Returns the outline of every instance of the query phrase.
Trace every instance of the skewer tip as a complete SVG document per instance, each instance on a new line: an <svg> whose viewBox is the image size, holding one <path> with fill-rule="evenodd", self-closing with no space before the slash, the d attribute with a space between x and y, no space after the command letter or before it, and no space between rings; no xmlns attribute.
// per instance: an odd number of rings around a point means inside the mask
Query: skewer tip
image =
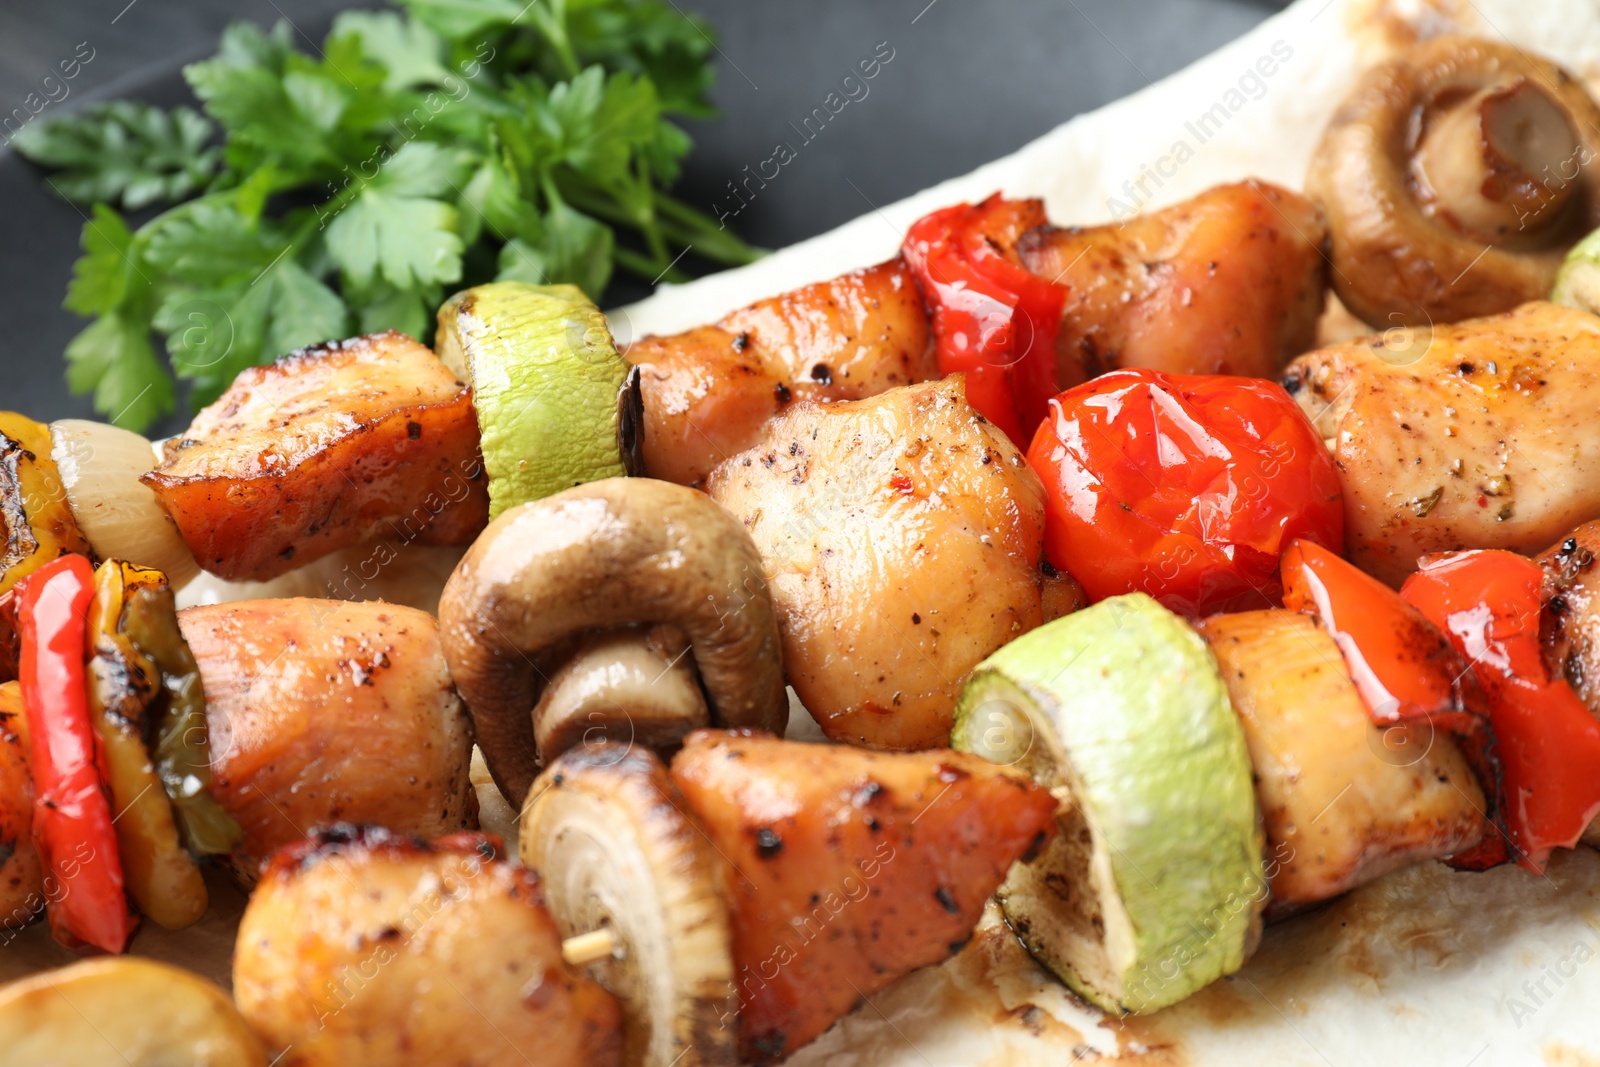
<svg viewBox="0 0 1600 1067"><path fill-rule="evenodd" d="M602 928L567 939L562 943L562 955L566 963L572 966L580 966L614 955L619 947L617 939L613 931L608 928Z"/></svg>

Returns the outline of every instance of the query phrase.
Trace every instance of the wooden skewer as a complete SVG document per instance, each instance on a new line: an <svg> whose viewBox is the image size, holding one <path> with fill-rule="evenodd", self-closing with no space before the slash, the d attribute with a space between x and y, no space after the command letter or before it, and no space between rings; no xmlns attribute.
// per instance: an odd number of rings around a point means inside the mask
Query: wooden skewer
<svg viewBox="0 0 1600 1067"><path fill-rule="evenodd" d="M564 941L562 945L562 954L565 961L572 966L579 966L613 956L619 948L618 941L613 931L608 928L602 928L591 932L575 936Z"/></svg>

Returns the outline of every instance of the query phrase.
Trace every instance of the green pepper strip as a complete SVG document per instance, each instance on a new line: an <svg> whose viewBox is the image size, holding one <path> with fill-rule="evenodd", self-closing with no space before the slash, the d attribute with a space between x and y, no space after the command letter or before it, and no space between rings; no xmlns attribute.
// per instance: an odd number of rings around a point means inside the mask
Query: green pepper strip
<svg viewBox="0 0 1600 1067"><path fill-rule="evenodd" d="M208 892L194 857L184 849L173 806L165 794L146 742L146 715L163 692L158 686L159 668L118 629L128 594L141 583L166 583L162 573L111 559L98 569L87 621L89 650L87 699L90 721L99 738L102 773L116 811L115 826L127 892L148 917L167 929L180 929L200 920L208 907Z"/></svg>
<svg viewBox="0 0 1600 1067"><path fill-rule="evenodd" d="M168 698L164 712L155 727L153 750L157 772L170 798L185 846L197 854L226 854L237 846L243 835L237 823L210 794L211 766L204 697L198 666L178 627L172 591L168 588L141 588L130 591L124 610L123 629L135 646L158 666Z"/></svg>

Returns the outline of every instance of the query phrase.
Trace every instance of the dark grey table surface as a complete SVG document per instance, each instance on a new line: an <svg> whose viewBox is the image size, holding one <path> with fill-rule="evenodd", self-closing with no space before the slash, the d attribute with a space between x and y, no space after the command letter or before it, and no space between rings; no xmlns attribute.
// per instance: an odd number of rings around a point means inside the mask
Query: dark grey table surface
<svg viewBox="0 0 1600 1067"><path fill-rule="evenodd" d="M1272 0L1019 0L982 4L967 0L677 0L679 6L705 14L720 33L715 96L722 118L689 124L697 145L677 191L690 202L709 209L728 181L759 161L875 47L886 41L894 55L862 99L840 116L739 215L736 226L744 237L766 247L780 247L845 222L877 203L892 201L1015 149L1072 116L1141 88L1236 37L1283 5ZM320 42L335 11L378 4L299 0L0 0L0 119L19 107L63 58L89 56L63 99L46 107L40 118L95 100L125 96L169 105L189 100L178 68L213 51L221 27L236 17L267 24L286 18L300 33L301 43ZM77 250L80 211L43 191L34 168L0 146L0 363L6 378L0 404L42 419L92 415L87 397L70 397L62 377L61 351L84 322L59 307ZM636 285L613 284L608 303L643 295Z"/></svg>

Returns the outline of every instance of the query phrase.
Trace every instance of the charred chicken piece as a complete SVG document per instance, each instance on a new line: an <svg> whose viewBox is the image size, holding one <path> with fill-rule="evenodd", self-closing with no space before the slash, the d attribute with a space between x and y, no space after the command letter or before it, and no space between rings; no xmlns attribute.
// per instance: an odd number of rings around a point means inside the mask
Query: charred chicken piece
<svg viewBox="0 0 1600 1067"><path fill-rule="evenodd" d="M31 838L34 789L29 769L27 729L18 682L0 683L0 930L26 926L43 911L46 901L43 891L43 869Z"/></svg>
<svg viewBox="0 0 1600 1067"><path fill-rule="evenodd" d="M242 880L253 882L262 863L277 849L318 827L353 820L430 838L475 825L476 801L468 782L472 731L445 664L436 621L424 612L379 602L350 603L297 597L188 608L179 613L180 626L199 666L205 697L213 776L212 795L239 824L245 837L231 858Z"/></svg>
<svg viewBox="0 0 1600 1067"><path fill-rule="evenodd" d="M1272 378L1287 360L1311 347L1324 300L1326 224L1317 208L1300 195L1262 181L1217 186L1187 201L1119 223L1090 227L1042 227L1022 235L1016 247L1025 265L1036 274L1064 285L1068 293L1057 342L1059 384L1064 389L1115 368L1140 367L1185 374L1227 373Z"/></svg>
<svg viewBox="0 0 1600 1067"><path fill-rule="evenodd" d="M749 731L701 731L690 735L668 772L653 753L610 741L571 749L553 762L535 784L522 815L521 857L549 872L549 899L570 951L593 936L612 950L594 958L592 973L622 1001L629 1062L649 1067L772 1062L808 1043L857 1002L913 969L945 959L964 945L990 895L1013 863L1050 839L1056 799L1019 773L950 751L895 755L786 741Z"/></svg>
<svg viewBox="0 0 1600 1067"><path fill-rule="evenodd" d="M457 834L429 844L371 827L343 826L329 829L281 851L267 870L240 923L233 970L234 993L242 1013L274 1047L291 1049L292 1062L303 1067L404 1067L411 1064L500 1065L621 1065L618 1005L598 984L567 967L537 874L499 858L494 840L477 834Z"/></svg>
<svg viewBox="0 0 1600 1067"><path fill-rule="evenodd" d="M200 413L157 470L145 476L202 567L228 580L266 580L339 549L387 534L426 544L468 543L484 527L488 504L471 393L430 351L404 335L389 332L309 348L242 372L225 394Z"/></svg>
<svg viewBox="0 0 1600 1067"><path fill-rule="evenodd" d="M1600 513L1600 426L1594 419L1600 361L1600 320L1582 311L1536 301L1502 315L1428 329L1400 330L1325 348L1298 358L1281 379L1328 443L1340 471L1346 515L1346 546L1350 561L1396 587L1425 553L1471 548L1505 548L1534 554L1560 539L1570 528Z"/></svg>
<svg viewBox="0 0 1600 1067"><path fill-rule="evenodd" d="M878 748L915 749L947 745L955 703L967 672L987 654L1042 622L1040 560L1044 522L1042 486L1010 441L967 404L961 378L897 389L867 400L835 404L800 403L771 424L760 444L719 467L708 483L710 495L744 522L760 552L782 633L783 660L789 682L829 737Z"/></svg>
<svg viewBox="0 0 1600 1067"><path fill-rule="evenodd" d="M1545 572L1541 634L1547 667L1552 677L1565 678L1590 711L1600 717L1600 565L1600 521L1589 521L1577 527L1537 558Z"/></svg>
<svg viewBox="0 0 1600 1067"><path fill-rule="evenodd" d="M740 1003L740 1043L743 1060L760 1064L781 1059L816 1037L857 1003L911 970L943 960L964 947L988 900L1015 861L1039 849L1053 832L1056 798L1021 774L959 752L885 754L743 734L706 731L693 735L672 763L672 777L709 838L729 862L724 874L732 919L735 977Z"/></svg>
<svg viewBox="0 0 1600 1067"><path fill-rule="evenodd" d="M937 376L927 317L919 292L903 260L897 259L797 289L736 311L717 324L666 337L647 336L628 347L623 356L640 368L645 418L644 455L649 476L698 487L717 464L755 444L769 421L798 400L854 400Z"/></svg>
<svg viewBox="0 0 1600 1067"><path fill-rule="evenodd" d="M1089 605L1089 599L1081 583L1070 573L1057 570L1046 561L1041 561L1041 571L1043 576L1041 600L1042 604L1042 622L1048 622L1083 609Z"/></svg>
<svg viewBox="0 0 1600 1067"><path fill-rule="evenodd" d="M1480 841L1487 829L1483 792L1452 736L1425 723L1382 728L1373 723L1332 636L1310 615L1276 609L1212 616L1198 626L1212 649L1247 740L1267 836L1267 871L1271 884L1269 915L1284 915L1338 895L1394 869L1468 850ZM1439 666L1426 661L1421 670Z"/></svg>

